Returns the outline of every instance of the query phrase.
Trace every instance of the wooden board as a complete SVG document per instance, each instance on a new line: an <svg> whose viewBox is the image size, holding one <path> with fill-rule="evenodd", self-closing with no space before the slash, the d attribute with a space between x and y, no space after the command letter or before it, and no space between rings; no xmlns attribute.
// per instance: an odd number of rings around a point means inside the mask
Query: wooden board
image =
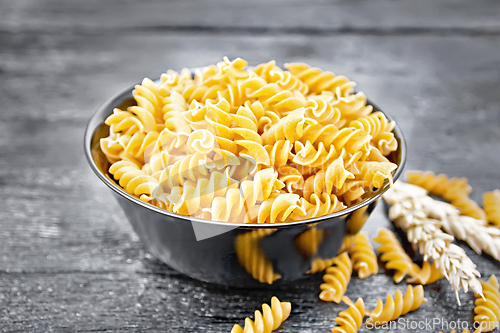
<svg viewBox="0 0 500 333"><path fill-rule="evenodd" d="M178 274L147 254L105 186L93 175L83 156L82 140L85 123L98 105L117 91L146 77L154 77L169 69L202 66L219 61L224 55L243 58L254 64L276 58L277 62L302 61L350 77L376 104L394 116L407 136L409 152L408 169L422 169L468 177L474 189L473 199L480 200L482 192L500 187L500 94L500 39L498 15L500 6L496 1L416 2L315 2L307 5L297 1L256 2L252 5L227 1L187 2L146 1L139 3L124 1L10 1L0 2L0 203L0 331L73 332L78 331L229 332L234 323L243 324L245 316L249 316L274 294L293 305L292 315L279 332L328 332L334 324L334 317L346 306L321 303L317 298L321 275L275 290L228 289L195 281ZM461 294L462 307L458 306L446 280L425 288L428 301L420 310L404 317L411 321L439 318L472 320L473 294ZM382 274L365 280L353 279L346 295L352 298L363 296L371 308L377 298L404 286L395 286L390 278ZM499 272L500 263L490 258L478 256L462 243L484 276ZM365 229L373 236L379 227L390 226L381 210L376 211ZM424 329L420 332L436 332L440 329Z"/></svg>

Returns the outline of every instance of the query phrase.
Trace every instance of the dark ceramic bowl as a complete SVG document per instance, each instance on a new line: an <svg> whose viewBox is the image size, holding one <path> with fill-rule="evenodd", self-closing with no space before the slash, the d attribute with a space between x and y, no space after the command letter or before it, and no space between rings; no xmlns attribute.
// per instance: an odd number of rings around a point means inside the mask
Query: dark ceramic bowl
<svg viewBox="0 0 500 333"><path fill-rule="evenodd" d="M389 183L358 204L333 214L297 222L269 224L239 224L219 222L197 219L175 214L144 202L128 194L117 185L108 174L109 164L99 147L99 140L109 134L109 127L103 123L115 107L125 108L133 103L132 94L133 86L115 95L98 108L89 121L84 136L84 151L90 166L100 180L110 188L135 231L150 252L163 262L180 272L195 279L225 285L250 287L296 280L305 277L310 271L312 262L319 259L329 259L335 257L342 243L344 235L356 233L363 225L377 204L382 194L389 188ZM401 174L406 160L406 144L400 128L396 125L394 132L399 144L398 149L389 156L390 160L398 165L394 178L395 182ZM393 119L384 112L388 119Z"/></svg>

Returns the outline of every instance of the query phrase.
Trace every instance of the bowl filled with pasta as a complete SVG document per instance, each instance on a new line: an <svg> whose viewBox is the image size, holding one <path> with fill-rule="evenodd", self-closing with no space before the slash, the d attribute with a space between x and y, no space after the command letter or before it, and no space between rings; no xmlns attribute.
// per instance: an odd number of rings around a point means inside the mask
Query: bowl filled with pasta
<svg viewBox="0 0 500 333"><path fill-rule="evenodd" d="M363 93L353 91L354 83L346 78L300 63L285 64L285 71L272 61L250 68L243 59L224 59L221 63L196 70L168 71L156 80L144 79L142 83L126 89L106 101L92 116L85 131L84 148L89 164L98 177L110 188L134 229L150 252L169 266L193 278L214 283L237 286L263 285L296 280L321 270L328 266L341 248L349 245L349 239L361 229L383 194L401 174L406 158L406 149L403 134L391 117L368 101Z"/></svg>

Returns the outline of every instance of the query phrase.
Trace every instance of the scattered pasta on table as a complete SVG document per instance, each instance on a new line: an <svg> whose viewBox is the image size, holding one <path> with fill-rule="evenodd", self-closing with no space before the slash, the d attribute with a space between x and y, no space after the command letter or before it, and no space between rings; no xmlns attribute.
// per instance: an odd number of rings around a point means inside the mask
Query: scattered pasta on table
<svg viewBox="0 0 500 333"><path fill-rule="evenodd" d="M378 269L377 256L372 246L368 237L364 232L360 232L355 236L353 245L349 250L349 255L353 264L354 271L358 272L358 277L362 279L366 278L374 274L378 274Z"/></svg>
<svg viewBox="0 0 500 333"><path fill-rule="evenodd" d="M377 300L377 305L374 310L369 312L369 317L366 323L371 326L379 326L399 318L399 317L417 309L425 302L423 287L420 285L414 287L409 285L404 296L402 294L400 290L397 289L395 299L388 293L385 305L381 299Z"/></svg>
<svg viewBox="0 0 500 333"><path fill-rule="evenodd" d="M346 252L333 259L333 263L335 266L327 267L323 277L324 283L322 283L320 287L321 291L319 298L324 301L331 302L340 303L346 291L348 285L351 279L352 271L352 264L351 260Z"/></svg>
<svg viewBox="0 0 500 333"><path fill-rule="evenodd" d="M395 283L401 282L407 275L411 276L414 272L413 262L403 248L393 232L387 229L380 229L377 236L373 240L381 245L376 249L381 255L380 260L385 263L385 268L389 270L394 270L393 278Z"/></svg>
<svg viewBox="0 0 500 333"><path fill-rule="evenodd" d="M258 310L255 311L255 316L253 322L248 316L245 320L245 324L243 329L236 323L230 333L269 333L279 328L284 321L289 317L291 310L291 303L287 302L280 302L277 297L273 296L271 300L271 306L265 303L262 306L262 312Z"/></svg>
<svg viewBox="0 0 500 333"><path fill-rule="evenodd" d="M358 298L354 304L346 295L341 300L350 307L347 310L341 311L335 319L337 326L333 327L332 330L333 333L354 333L358 332L361 327L363 323L363 319L365 315L365 307L364 302L362 298Z"/></svg>

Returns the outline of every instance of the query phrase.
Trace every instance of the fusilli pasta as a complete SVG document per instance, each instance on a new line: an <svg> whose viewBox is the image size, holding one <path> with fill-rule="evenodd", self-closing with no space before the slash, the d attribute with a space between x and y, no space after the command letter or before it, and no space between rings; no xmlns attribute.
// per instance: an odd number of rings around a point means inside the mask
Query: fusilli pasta
<svg viewBox="0 0 500 333"><path fill-rule="evenodd" d="M489 224L500 228L500 190L494 190L496 191L488 192L484 193L483 198L483 207L485 212L487 216L487 220Z"/></svg>
<svg viewBox="0 0 500 333"><path fill-rule="evenodd" d="M337 92L339 90L342 97L350 95L352 93L352 89L355 84L342 76L337 76L330 72L324 72L320 69L311 67L309 65L302 63L289 63L284 66L294 75L308 86L310 92L316 93L320 93L323 91Z"/></svg>
<svg viewBox="0 0 500 333"><path fill-rule="evenodd" d="M277 297L273 296L271 300L271 306L265 303L262 306L262 313L258 310L255 311L255 317L253 322L248 316L245 320L245 324L243 329L238 325L236 323L230 333L269 333L279 328L284 321L289 317L291 310L291 304L288 302L280 302Z"/></svg>
<svg viewBox="0 0 500 333"><path fill-rule="evenodd" d="M381 229L378 234L373 240L381 245L376 249L381 255L380 260L386 263L385 265L386 269L393 270L395 271L393 278L394 282L398 283L402 281L406 275L413 275L413 263L410 257L406 253L399 242L394 233L387 229Z"/></svg>
<svg viewBox="0 0 500 333"><path fill-rule="evenodd" d="M354 270L358 272L358 277L362 279L366 278L374 274L377 274L378 270L377 257L368 237L365 233L361 232L354 237L354 242L352 246L349 251L349 255L351 259L353 266Z"/></svg>
<svg viewBox="0 0 500 333"><path fill-rule="evenodd" d="M341 299L345 303L350 307L346 311L341 311L335 319L337 326L332 329L332 333L354 333L358 332L361 327L365 313L365 307L364 302L362 298L358 298L355 304L346 296Z"/></svg>
<svg viewBox="0 0 500 333"><path fill-rule="evenodd" d="M428 260L423 262L423 266L420 268L417 264L413 264L413 270L412 277L405 280L407 283L427 285L427 284L431 284L443 278L444 276L440 269L437 266L435 261L431 263Z"/></svg>
<svg viewBox="0 0 500 333"><path fill-rule="evenodd" d="M459 209L461 215L468 216L480 220L486 220L487 218L485 213L483 209L474 201L467 196L462 196L464 197L457 198L451 201L452 205Z"/></svg>
<svg viewBox="0 0 500 333"><path fill-rule="evenodd" d="M385 155L389 154L392 151L396 150L398 145L396 140L392 131L395 125L395 121L389 122L384 114L378 111L350 122L350 126L357 128L362 129L367 133L372 136L372 141L375 147L376 147Z"/></svg>
<svg viewBox="0 0 500 333"><path fill-rule="evenodd" d="M477 294L475 294L476 299L474 311L475 315L474 319L475 321L475 327L479 328L483 332L489 332L496 328L499 324L500 316L500 300L499 285L495 275L491 275L487 281L481 281L484 298Z"/></svg>
<svg viewBox="0 0 500 333"><path fill-rule="evenodd" d="M391 294L387 294L386 302L384 305L382 300L378 299L376 308L372 311L369 312L369 317L366 322L369 326L379 326L396 319L399 317L417 309L426 301L424 298L424 293L422 285L419 285L415 287L409 285L404 296L402 294L400 290L397 290L395 298L393 298Z"/></svg>
<svg viewBox="0 0 500 333"><path fill-rule="evenodd" d="M406 174L408 183L419 186L427 190L430 194L441 197L446 200L459 209L461 214L482 220L486 220L486 214L477 203L470 199L469 196L472 190L466 178L449 178L445 174L436 175L432 172L410 171Z"/></svg>
<svg viewBox="0 0 500 333"><path fill-rule="evenodd" d="M126 161L119 161L112 164L109 171L124 189L129 194L137 196L142 200L147 202L153 199L152 196L153 193L159 185L158 181L154 177L146 175L136 164Z"/></svg>
<svg viewBox="0 0 500 333"><path fill-rule="evenodd" d="M324 301L339 303L344 295L351 278L352 272L352 263L347 253L345 252L333 259L333 263L337 266L332 266L327 268L324 276L323 277L324 283L320 287L321 291L319 298Z"/></svg>

